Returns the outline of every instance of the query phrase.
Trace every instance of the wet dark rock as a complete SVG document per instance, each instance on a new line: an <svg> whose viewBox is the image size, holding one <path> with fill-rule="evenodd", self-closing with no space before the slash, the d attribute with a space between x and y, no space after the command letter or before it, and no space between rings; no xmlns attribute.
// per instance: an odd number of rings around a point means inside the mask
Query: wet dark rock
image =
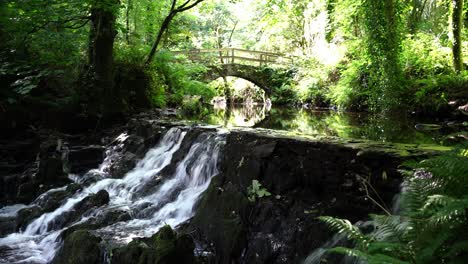
<svg viewBox="0 0 468 264"><path fill-rule="evenodd" d="M43 213L43 209L39 206L35 205L37 206L34 206L22 209L18 212L16 219L16 230L22 230L33 220L39 217Z"/></svg>
<svg viewBox="0 0 468 264"><path fill-rule="evenodd" d="M0 217L0 237L4 237L8 234L12 233L16 231L16 221L15 217ZM1 257L1 253L0 255Z"/></svg>
<svg viewBox="0 0 468 264"><path fill-rule="evenodd" d="M66 172L64 171L65 161L66 163L65 157L67 150L62 140L62 139L52 137L52 138L46 141L41 144L41 149L39 155L39 167L38 172L35 179L39 182L56 186L61 186L69 182Z"/></svg>
<svg viewBox="0 0 468 264"><path fill-rule="evenodd" d="M127 124L128 132L128 137L121 143L114 142L115 146L113 155L110 160L110 165L107 172L112 178L121 178L125 176L125 174L135 167L138 161L142 159L148 150L157 144L161 136L166 130L166 128L160 126L149 120L139 120L133 119Z"/></svg>
<svg viewBox="0 0 468 264"><path fill-rule="evenodd" d="M19 133L19 134L13 138L3 137L0 138L0 205L17 203L19 202L17 198L19 186L33 179L33 177L37 170L36 159L39 148L39 140L36 134L30 131ZM34 197L29 197L27 202L30 202Z"/></svg>
<svg viewBox="0 0 468 264"><path fill-rule="evenodd" d="M70 173L81 174L86 172L91 169L96 168L101 164L104 159L104 152L105 148L101 146L95 145L91 145L89 146L75 146L70 149L68 156L68 164L70 169Z"/></svg>
<svg viewBox="0 0 468 264"><path fill-rule="evenodd" d="M65 239L71 234L76 231L81 230L87 230L89 231L96 230L103 227L108 226L121 221L127 221L131 219L130 213L128 211L120 210L104 210L96 216L92 217L83 223L77 224L65 229L61 234L61 239Z"/></svg>
<svg viewBox="0 0 468 264"><path fill-rule="evenodd" d="M16 200L19 202L24 203L28 203L38 196L40 192L40 184L39 182L35 180L31 180L31 181L20 184L18 188Z"/></svg>
<svg viewBox="0 0 468 264"><path fill-rule="evenodd" d="M235 131L228 135L221 169L222 173L212 179L210 186L199 203L198 209L186 230L195 232L198 246L213 245L213 261L217 263L299 263L314 249L319 247L332 236L332 232L322 223L315 219L322 214L349 219L353 222L366 219L369 213L379 212L379 208L367 199L360 180L366 178L378 192L386 204L391 205L393 196L398 192L402 177L397 170L399 164L409 155L418 156L416 151L414 155L407 151L395 150L394 146L373 145L360 142L347 143L336 140L314 140L276 136L254 132ZM253 180L257 180L270 192L272 196L256 199L255 203L247 200L248 189Z"/></svg>
<svg viewBox="0 0 468 264"><path fill-rule="evenodd" d="M123 178L127 172L128 172L135 167L140 157L137 155L131 152L125 152L119 157L117 161L113 161L113 163L110 167L108 172L112 177L113 178Z"/></svg>
<svg viewBox="0 0 468 264"><path fill-rule="evenodd" d="M182 263L186 264L194 263L194 243L191 237L185 234L178 235L172 230L170 226L164 226L156 234L149 238L136 239L123 247L117 248L112 250L112 258L111 263L116 264L129 264L133 263L144 264L159 264Z"/></svg>
<svg viewBox="0 0 468 264"><path fill-rule="evenodd" d="M101 238L95 236L88 231L84 230L77 230L69 235L64 241L64 244L55 257L52 263L57 264L101 264L103 259L103 253L100 246Z"/></svg>
<svg viewBox="0 0 468 264"><path fill-rule="evenodd" d="M101 223L103 225L110 225L117 222L123 221L127 221L133 219L128 211L120 210L112 210L112 211L104 213L100 219L99 218L99 223Z"/></svg>
<svg viewBox="0 0 468 264"><path fill-rule="evenodd" d="M43 212L50 212L58 208L66 199L70 197L77 191L81 189L81 186L78 184L72 183L74 184L70 184L63 190L59 190L51 192L46 193L38 197L34 202L34 203L42 208Z"/></svg>
<svg viewBox="0 0 468 264"><path fill-rule="evenodd" d="M105 178L105 175L101 175L103 174L99 171L91 170L84 174L85 175L80 176L76 179L78 183L84 186L89 186L94 183Z"/></svg>
<svg viewBox="0 0 468 264"><path fill-rule="evenodd" d="M37 218L41 215L45 213L53 211L62 205L64 201L72 195L82 187L77 184L71 184L63 190L58 190L45 193L37 198L33 203L34 205L30 207L20 210L17 217L16 222L16 229L18 230L23 229L33 220Z"/></svg>
<svg viewBox="0 0 468 264"><path fill-rule="evenodd" d="M37 177L38 180L42 182L49 183L55 183L60 184L64 182L66 182L66 177L65 173L63 169L63 163L61 159L60 158L52 157L41 157L41 160Z"/></svg>
<svg viewBox="0 0 468 264"><path fill-rule="evenodd" d="M277 142L275 141L273 141L273 142L258 146L254 147L252 150L252 155L258 158L265 158L271 155L273 152L276 146Z"/></svg>
<svg viewBox="0 0 468 264"><path fill-rule="evenodd" d="M108 191L102 190L94 194L92 194L86 197L75 205L72 210L65 212L52 223L51 222L49 228L55 227L55 228L68 226L68 225L77 221L91 212L95 209L102 206L107 204L109 201L109 196Z"/></svg>
<svg viewBox="0 0 468 264"><path fill-rule="evenodd" d="M104 190L101 190L95 194L90 195L85 198L84 199L74 206L73 210L77 212L83 212L88 210L91 208L95 207L99 207L105 205L109 202L109 196L108 192Z"/></svg>
<svg viewBox="0 0 468 264"><path fill-rule="evenodd" d="M223 183L223 176L219 175L213 178L199 205L197 212L191 224L194 228L200 230L206 237L210 241L214 242L216 253L216 261L219 263L228 263L240 256L246 242L248 227L248 214L250 206L246 196L240 188L229 182ZM222 185L222 191L219 189Z"/></svg>
<svg viewBox="0 0 468 264"><path fill-rule="evenodd" d="M12 200L16 200L16 198L18 191L18 187L20 179L20 174L13 174L11 175L4 175L0 176L0 200L1 200L0 204L4 204L11 203Z"/></svg>

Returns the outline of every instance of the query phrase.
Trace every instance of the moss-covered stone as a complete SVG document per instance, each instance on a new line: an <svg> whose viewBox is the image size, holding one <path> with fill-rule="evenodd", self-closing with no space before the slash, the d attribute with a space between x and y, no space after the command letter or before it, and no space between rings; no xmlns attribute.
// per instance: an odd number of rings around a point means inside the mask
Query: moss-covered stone
<svg viewBox="0 0 468 264"><path fill-rule="evenodd" d="M249 203L246 197L241 190L231 183L223 184L223 175L218 175L213 178L209 187L203 196L196 214L191 224L196 228L201 230L208 240L213 241L216 249L216 257L218 262L223 263L229 263L232 258L240 255L243 246L246 242L246 220L249 207Z"/></svg>
<svg viewBox="0 0 468 264"><path fill-rule="evenodd" d="M58 253L54 259L52 263L57 264L98 264L102 263L103 257L103 253L100 247L101 238L97 237L93 235L88 231L84 230L77 230L69 235L65 240L63 246Z"/></svg>
<svg viewBox="0 0 468 264"><path fill-rule="evenodd" d="M166 225L160 229L160 231L148 239L138 239L131 242L127 246L115 249L112 252L112 264L153 264L194 263L194 243L191 237L185 234L177 235L170 226Z"/></svg>
<svg viewBox="0 0 468 264"><path fill-rule="evenodd" d="M24 228L34 219L40 216L43 212L42 208L39 206L31 206L33 207L29 207L19 210L16 219L16 230L20 230Z"/></svg>

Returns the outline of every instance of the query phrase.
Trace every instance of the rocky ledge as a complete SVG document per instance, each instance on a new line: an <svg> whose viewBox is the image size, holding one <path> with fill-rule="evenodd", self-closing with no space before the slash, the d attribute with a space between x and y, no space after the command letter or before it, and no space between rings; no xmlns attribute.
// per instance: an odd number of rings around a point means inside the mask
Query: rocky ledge
<svg viewBox="0 0 468 264"><path fill-rule="evenodd" d="M214 178L199 205L196 215L185 230L195 233L200 246L212 254L209 262L222 263L299 263L312 251L326 242L332 235L327 227L317 220L318 216L325 215L346 218L354 222L366 219L369 213L382 211L376 203L371 201L370 197L391 211L393 197L398 193L402 178L397 168L406 159L418 159L434 153L429 145L422 148L409 145L397 145L360 141L346 141L334 138L312 138L293 136L273 131L263 130L234 130L228 134L221 174ZM251 186L255 180L271 195L261 197L260 193L252 193Z"/></svg>
<svg viewBox="0 0 468 264"><path fill-rule="evenodd" d="M107 211L94 218L65 230L60 236L64 242L53 263L101 263L105 257L113 263L298 263L332 236L331 232L316 217L324 215L346 218L355 221L366 219L369 213L382 211L379 206L391 209L393 196L397 193L402 179L397 169L404 160L421 158L434 153L433 148L428 146L396 145L362 141L348 141L335 138L311 138L300 135L293 135L267 130L256 129L252 130L231 130L227 136L220 173L212 179L209 187L198 204L195 215L189 222L178 228L177 233L166 226L151 238L137 239L125 246L110 249L105 247L102 238L92 231L113 223L132 219L127 211ZM17 190L3 193L2 202L21 201L29 202L42 193L30 206L19 211L16 217L0 218L0 234L6 234L23 228L35 218L60 206L66 198L96 179L92 172L84 173L104 160L108 163L106 171L108 177L121 178L159 141L161 135L170 127L183 125L179 123L159 122L146 117L133 118L126 126L112 129L87 145L70 137L63 141L56 138L41 144L33 144L38 155L28 154L31 163L38 163L33 176L24 177L16 176L20 184L13 185ZM63 226L78 221L79 217L108 203L110 196L104 191L89 196L75 206L72 213L64 215L55 225ZM170 175L176 163L181 160L198 134L216 128L192 126L183 128L188 131L170 166L160 172L164 175ZM20 194L24 184L30 184L35 191L24 199ZM64 175L71 171L80 175L76 183L70 184ZM15 168L15 175L24 175L29 167L22 166L25 171ZM62 186L67 186L47 193L47 188ZM120 136L125 137L125 144L120 143L118 135L123 132ZM158 179L152 186L156 188L161 183ZM2 181L8 182L9 177L2 177Z"/></svg>

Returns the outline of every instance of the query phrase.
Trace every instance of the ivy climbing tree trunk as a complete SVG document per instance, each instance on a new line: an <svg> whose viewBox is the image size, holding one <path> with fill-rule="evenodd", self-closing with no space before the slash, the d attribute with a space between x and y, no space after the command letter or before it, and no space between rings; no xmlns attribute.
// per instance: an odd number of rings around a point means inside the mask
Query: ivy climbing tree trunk
<svg viewBox="0 0 468 264"><path fill-rule="evenodd" d="M88 100L92 100L94 107L93 111L100 112L109 101L112 101L113 75L113 49L115 37L117 33L115 26L119 2L118 0L95 0L91 8L91 25L89 37L88 64L88 78L91 78L91 87L89 87Z"/></svg>
<svg viewBox="0 0 468 264"><path fill-rule="evenodd" d="M371 61L370 70L370 88L369 99L370 107L379 111L396 110L400 109L401 76L402 74L401 66L399 61L401 36L398 14L398 0L364 0L362 7L363 8L365 21L367 49Z"/></svg>
<svg viewBox="0 0 468 264"><path fill-rule="evenodd" d="M155 41L152 46L151 50L146 60L145 64L147 65L151 63L158 48L164 34L168 29L170 24L176 15L181 12L188 10L194 7L200 3L204 1L205 0L186 0L179 6L177 6L177 1L179 0L172 0L171 7L169 13L166 17L162 23Z"/></svg>
<svg viewBox="0 0 468 264"><path fill-rule="evenodd" d="M451 20L453 39L452 44L453 62L453 66L456 72L458 73L463 70L462 47L461 36L463 16L463 0L452 0L451 12L451 16L452 22Z"/></svg>

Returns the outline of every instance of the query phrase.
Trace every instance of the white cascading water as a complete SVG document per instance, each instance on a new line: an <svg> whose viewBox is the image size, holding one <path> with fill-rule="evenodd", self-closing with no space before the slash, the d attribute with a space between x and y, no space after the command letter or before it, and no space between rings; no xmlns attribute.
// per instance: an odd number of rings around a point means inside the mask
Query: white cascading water
<svg viewBox="0 0 468 264"><path fill-rule="evenodd" d="M171 163L173 155L180 147L186 133L178 128L172 128L165 135L157 146L147 152L145 156L136 166L121 179L105 178L87 187L83 190L69 198L56 210L42 215L27 226L24 231L11 234L4 238L0 238L0 249L7 247L7 250L0 255L0 263L49 263L54 257L56 252L62 244L59 237L61 232L68 227L54 227L54 223L64 213L69 211L78 203L86 197L101 190L106 190L109 194L110 200L109 204L98 209L94 214L107 210L119 209L129 211L134 219L124 222L119 222L96 231L100 235L107 239L118 241L129 242L132 238L142 236L151 236L163 225L168 224L174 227L184 222L193 216L194 207L200 196L207 188L212 177L217 174L218 160L224 140L224 135L213 133L202 133L194 142L183 160L177 164L174 175L165 179L161 179L160 172ZM91 172L105 174L105 167L109 162L107 158L100 167ZM15 214L22 206L8 208L3 214ZM75 225L84 222L94 215L93 213L72 224ZM154 186L154 180L163 180L161 184ZM121 137L117 140L124 141L127 137ZM80 178L75 176L74 180Z"/></svg>

